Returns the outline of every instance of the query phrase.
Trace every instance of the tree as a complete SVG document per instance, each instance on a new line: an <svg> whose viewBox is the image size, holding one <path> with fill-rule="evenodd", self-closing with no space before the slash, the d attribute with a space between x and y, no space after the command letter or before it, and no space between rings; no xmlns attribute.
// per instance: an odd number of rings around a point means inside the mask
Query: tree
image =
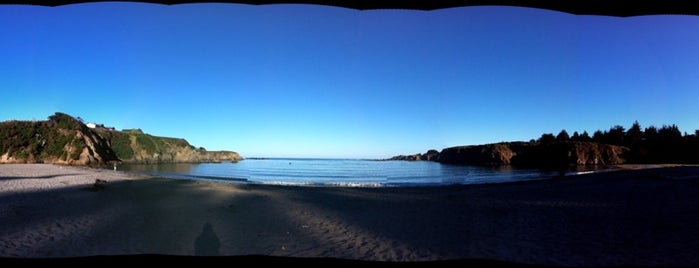
<svg viewBox="0 0 699 268"><path fill-rule="evenodd" d="M600 130L598 130L593 133L592 140L595 142L602 143L606 143L605 138L605 133L604 133Z"/></svg>
<svg viewBox="0 0 699 268"><path fill-rule="evenodd" d="M643 138L643 132L638 121L635 121L629 130L627 131L626 136L626 142L629 146L633 146L639 143Z"/></svg>
<svg viewBox="0 0 699 268"><path fill-rule="evenodd" d="M656 142L657 153L662 161L669 162L679 162L686 158L687 152L687 147L682 145L683 141L682 134L676 125L672 124L674 125L668 126L664 125L658 131Z"/></svg>
<svg viewBox="0 0 699 268"><path fill-rule="evenodd" d="M624 145L625 128L624 127L619 125L616 125L611 128L610 129L607 136L608 136L607 143L611 144L620 145Z"/></svg>
<svg viewBox="0 0 699 268"><path fill-rule="evenodd" d="M562 142L571 140L570 139L569 134L567 133L565 129L562 129L556 137L556 141Z"/></svg>
<svg viewBox="0 0 699 268"><path fill-rule="evenodd" d="M580 141L580 136L578 132L576 130L571 137L571 139L570 137L571 141Z"/></svg>
<svg viewBox="0 0 699 268"><path fill-rule="evenodd" d="M673 124L674 125L668 126L663 125L663 127L658 130L658 135L662 142L676 142L680 140L681 140L682 136L681 132L677 126Z"/></svg>
<svg viewBox="0 0 699 268"><path fill-rule="evenodd" d="M592 140L592 139L587 132L588 131L582 131L584 132L580 135L579 140L581 141L588 142Z"/></svg>
<svg viewBox="0 0 699 268"><path fill-rule="evenodd" d="M643 136L647 141L651 141L656 139L657 137L658 131L656 127L651 125L644 130Z"/></svg>
<svg viewBox="0 0 699 268"><path fill-rule="evenodd" d="M551 133L546 133L542 135L538 140L540 143L547 144L554 142L556 140L555 136Z"/></svg>

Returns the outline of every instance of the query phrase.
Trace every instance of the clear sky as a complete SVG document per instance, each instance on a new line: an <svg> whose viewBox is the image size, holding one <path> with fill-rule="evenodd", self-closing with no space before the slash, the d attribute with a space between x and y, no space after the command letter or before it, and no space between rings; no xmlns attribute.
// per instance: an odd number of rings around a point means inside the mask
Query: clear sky
<svg viewBox="0 0 699 268"><path fill-rule="evenodd" d="M605 130L618 124L628 128L637 119L642 127L677 124L681 131L694 132L699 126L699 16L647 16L624 18L600 16L583 16L538 9L515 7L466 7L428 11L392 10L363 11L316 5L285 5L193 4L167 6L141 3L91 3L54 7L0 5L0 119L43 120L58 111L119 129L140 128L151 135L186 138L193 146L214 150L235 150L245 157L320 157L383 158L460 145L529 140L546 133Z"/></svg>

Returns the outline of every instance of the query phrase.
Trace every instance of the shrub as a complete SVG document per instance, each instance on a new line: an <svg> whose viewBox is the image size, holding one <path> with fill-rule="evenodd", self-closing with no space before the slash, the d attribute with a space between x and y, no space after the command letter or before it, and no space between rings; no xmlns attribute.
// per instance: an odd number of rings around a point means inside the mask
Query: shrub
<svg viewBox="0 0 699 268"><path fill-rule="evenodd" d="M119 133L115 133L112 137L111 142L111 147L114 152L119 159L129 159L133 158L134 152L131 146L131 142L128 134Z"/></svg>
<svg viewBox="0 0 699 268"><path fill-rule="evenodd" d="M49 116L49 120L57 124L59 128L68 129L78 129L80 122L75 119L69 115L62 113L58 112L54 114L56 115Z"/></svg>
<svg viewBox="0 0 699 268"><path fill-rule="evenodd" d="M137 143L138 144L143 148L145 149L147 153L152 154L156 152L156 146L155 144L149 135L145 134L135 134Z"/></svg>

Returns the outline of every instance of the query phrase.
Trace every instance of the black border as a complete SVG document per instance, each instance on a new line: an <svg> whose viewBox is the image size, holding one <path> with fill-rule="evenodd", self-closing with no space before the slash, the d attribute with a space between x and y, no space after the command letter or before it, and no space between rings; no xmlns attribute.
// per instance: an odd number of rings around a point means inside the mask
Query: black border
<svg viewBox="0 0 699 268"><path fill-rule="evenodd" d="M367 0L240 0L211 0L207 1L197 0L153 0L131 1L83 0L6 0L3 4L13 4L47 6L52 7L73 4L107 2L120 2L147 3L168 5L202 3L226 3L255 5L278 4L304 4L333 6L361 10L387 9L432 10L457 7L478 6L512 6L545 9L580 15L597 15L623 17L649 15L699 15L699 6L694 1L680 0L650 0L625 2L619 1L581 0L381 0L377 1Z"/></svg>

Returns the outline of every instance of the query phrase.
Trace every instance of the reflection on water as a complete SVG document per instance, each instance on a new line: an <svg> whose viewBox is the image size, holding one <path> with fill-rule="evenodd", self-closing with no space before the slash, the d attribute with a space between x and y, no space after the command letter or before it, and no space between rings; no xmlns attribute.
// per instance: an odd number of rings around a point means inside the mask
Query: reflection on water
<svg viewBox="0 0 699 268"><path fill-rule="evenodd" d="M195 168L197 164L185 163L163 163L161 164L123 164L117 167L120 170L134 172L155 176L167 177L174 178L188 178L188 174L192 174L192 170Z"/></svg>
<svg viewBox="0 0 699 268"><path fill-rule="evenodd" d="M121 170L143 173L156 176L200 180L220 180L241 183L252 183L294 185L369 186L426 186L464 184L495 183L539 179L559 176L567 172L560 170L530 169L511 166L469 166L444 164L428 161L384 161L341 159L300 159L275 158L271 159L247 159L236 163L168 164L146 165L122 165ZM578 168L569 172L591 171L595 168Z"/></svg>
<svg viewBox="0 0 699 268"><path fill-rule="evenodd" d="M120 166L119 168L131 171L150 173L169 172L184 174L188 174L192 169L194 165L190 163L165 163L161 164L125 164Z"/></svg>

